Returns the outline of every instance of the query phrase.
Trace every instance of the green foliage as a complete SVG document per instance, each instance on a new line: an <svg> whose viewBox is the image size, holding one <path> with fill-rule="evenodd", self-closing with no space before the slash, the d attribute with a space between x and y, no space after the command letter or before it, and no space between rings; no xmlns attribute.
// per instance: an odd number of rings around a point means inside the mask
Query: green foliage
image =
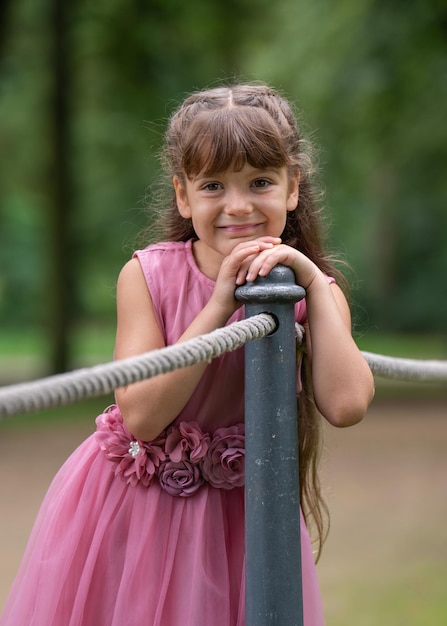
<svg viewBox="0 0 447 626"><path fill-rule="evenodd" d="M71 84L69 98L69 199L74 208L69 218L71 264L75 271L71 312L74 319L114 322L114 284L121 265L130 257L138 231L147 223L146 193L159 174L157 156L167 115L186 92L233 77L267 81L284 90L303 111L313 139L322 147L320 161L334 248L342 252L353 267L354 316L361 330L445 332L447 249L447 182L444 171L447 160L446 84L447 10L438 0L418 1L404 5L348 0L336 4L321 0L310 3L220 0L129 2L114 0L91 2L66 3L68 17L66 38ZM47 325L52 292L51 211L54 183L52 97L54 81L52 12L58 0L20 0L8 3L0 38L0 315L3 325Z"/></svg>
<svg viewBox="0 0 447 626"><path fill-rule="evenodd" d="M414 2L404 7L395 4L347 1L335 4L318 0L305 6L284 1L280 3L288 20L287 25L273 36L263 54L252 60L255 67L261 67L269 59L267 78L282 85L287 93L291 93L302 107L319 143L323 146L322 163L328 192L327 205L332 218L335 246L344 250L356 273L359 287L353 294L368 315L362 314L364 326L410 331L433 328L445 332L447 249L447 186L444 171L447 161L447 124L445 119L447 54L447 9L438 2Z"/></svg>

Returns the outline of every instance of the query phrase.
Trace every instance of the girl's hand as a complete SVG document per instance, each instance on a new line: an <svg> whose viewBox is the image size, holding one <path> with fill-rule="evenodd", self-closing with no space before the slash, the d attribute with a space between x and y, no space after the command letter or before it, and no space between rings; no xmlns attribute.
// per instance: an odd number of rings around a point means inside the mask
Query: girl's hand
<svg viewBox="0 0 447 626"><path fill-rule="evenodd" d="M276 265L281 264L290 267L295 273L296 282L301 286L307 290L314 280L316 276L322 273L315 264L307 257L296 249L286 245L280 244L259 251L257 255L248 259L249 262L248 267L242 267L238 278L242 282L247 281L252 282L259 276L266 276L272 269Z"/></svg>
<svg viewBox="0 0 447 626"><path fill-rule="evenodd" d="M235 287L244 283L246 280L247 273L252 264L261 253L270 251L280 243L281 239L272 237L264 237L256 240L241 243L237 245L227 257L222 262L216 281L216 285L211 300L222 308L228 311L228 317L242 304L234 298Z"/></svg>

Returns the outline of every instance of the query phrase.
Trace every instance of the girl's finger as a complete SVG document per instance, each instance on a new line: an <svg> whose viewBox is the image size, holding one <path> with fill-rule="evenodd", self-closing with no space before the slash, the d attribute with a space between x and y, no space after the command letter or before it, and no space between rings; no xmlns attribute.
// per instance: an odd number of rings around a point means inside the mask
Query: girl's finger
<svg viewBox="0 0 447 626"><path fill-rule="evenodd" d="M239 285L247 281L247 273L248 269L256 258L263 252L269 251L279 244L281 239L272 237L265 237L256 240L239 244L235 247L225 260L223 264L225 268L225 272L235 277L236 284Z"/></svg>
<svg viewBox="0 0 447 626"><path fill-rule="evenodd" d="M249 267L247 273L247 281L253 281L258 276L266 276L272 269L275 265L282 264L291 266L294 260L296 264L296 258L293 258L295 251L292 252L290 248L286 246L275 246L274 249L262 251L254 258Z"/></svg>

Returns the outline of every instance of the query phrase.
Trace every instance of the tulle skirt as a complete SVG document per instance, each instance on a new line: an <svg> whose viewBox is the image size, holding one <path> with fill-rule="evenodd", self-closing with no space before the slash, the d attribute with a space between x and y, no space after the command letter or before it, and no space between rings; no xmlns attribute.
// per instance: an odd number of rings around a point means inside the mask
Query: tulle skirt
<svg viewBox="0 0 447 626"><path fill-rule="evenodd" d="M147 486L140 483L132 486L115 473L114 466L99 447L97 438L92 434L69 458L56 476L45 498L35 524L19 571L0 620L1 626L245 626L244 585L244 488L219 489L205 483L190 497L170 496L155 479ZM302 520L301 538L303 573L303 591L305 626L323 626L324 621L320 594L309 536Z"/></svg>

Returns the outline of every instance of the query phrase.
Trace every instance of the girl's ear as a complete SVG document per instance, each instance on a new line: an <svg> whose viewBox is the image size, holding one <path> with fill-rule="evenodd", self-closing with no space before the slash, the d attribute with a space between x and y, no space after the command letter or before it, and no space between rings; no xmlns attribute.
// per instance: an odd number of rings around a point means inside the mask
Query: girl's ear
<svg viewBox="0 0 447 626"><path fill-rule="evenodd" d="M289 194L287 200L287 211L293 211L297 208L299 196L299 190L300 172L298 171L290 177L289 180Z"/></svg>
<svg viewBox="0 0 447 626"><path fill-rule="evenodd" d="M186 190L184 186L179 179L178 176L174 176L173 179L174 191L175 189L177 207L180 214L183 218L187 219L191 218L191 212L187 196Z"/></svg>

